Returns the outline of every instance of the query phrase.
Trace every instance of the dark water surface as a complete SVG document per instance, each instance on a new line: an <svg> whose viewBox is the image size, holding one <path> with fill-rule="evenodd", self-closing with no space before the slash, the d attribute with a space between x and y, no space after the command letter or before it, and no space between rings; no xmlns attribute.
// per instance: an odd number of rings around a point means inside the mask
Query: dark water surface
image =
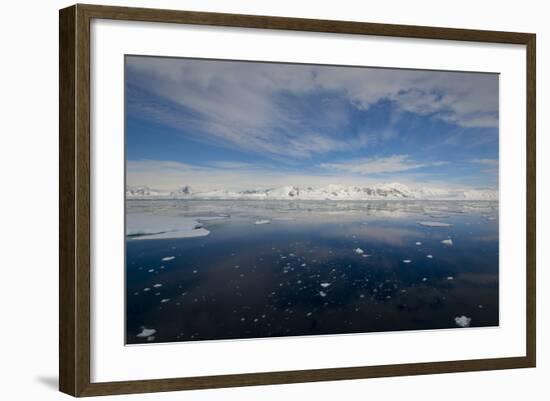
<svg viewBox="0 0 550 401"><path fill-rule="evenodd" d="M204 237L153 240L128 238L126 242L126 343L187 341L431 329L458 328L455 317L470 317L470 327L499 325L498 230L498 202L344 202L190 201L127 201L127 213L151 211L189 216L224 216L220 219L201 222L211 233ZM428 227L417 223L427 221L451 224L445 227ZM136 337L144 328L156 331L152 336ZM270 220L270 224L253 224L260 219ZM440 241L450 238L454 244L448 246Z"/></svg>

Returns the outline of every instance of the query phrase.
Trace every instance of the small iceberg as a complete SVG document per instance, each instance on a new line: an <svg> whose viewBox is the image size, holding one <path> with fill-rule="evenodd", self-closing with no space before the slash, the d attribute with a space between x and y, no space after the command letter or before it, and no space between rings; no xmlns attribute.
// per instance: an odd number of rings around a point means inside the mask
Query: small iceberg
<svg viewBox="0 0 550 401"><path fill-rule="evenodd" d="M442 240L441 243L445 245L452 246L453 244L453 243L452 239L444 239L446 240Z"/></svg>
<svg viewBox="0 0 550 401"><path fill-rule="evenodd" d="M154 284L153 287L156 288L162 287L162 284L158 283L160 284Z"/></svg>
<svg viewBox="0 0 550 401"><path fill-rule="evenodd" d="M170 261L175 259L175 256L167 256L169 257L165 257L160 260L164 261Z"/></svg>
<svg viewBox="0 0 550 401"><path fill-rule="evenodd" d="M322 283L319 285L323 288L327 288L332 284L330 283L325 282L323 283Z"/></svg>
<svg viewBox="0 0 550 401"><path fill-rule="evenodd" d="M159 302L164 303L168 302L171 300L168 298L164 298L166 299L161 299L161 301Z"/></svg>
<svg viewBox="0 0 550 401"><path fill-rule="evenodd" d="M418 246L422 245L422 242L418 241L416 243L417 247Z"/></svg>
<svg viewBox="0 0 550 401"><path fill-rule="evenodd" d="M327 293L323 291L319 291L319 295L322 297L326 297Z"/></svg>
<svg viewBox="0 0 550 401"><path fill-rule="evenodd" d="M432 259L433 257L433 255L429 254L427 255L426 256L426 257Z"/></svg>
<svg viewBox="0 0 550 401"><path fill-rule="evenodd" d="M462 328L469 327L472 319L464 315L463 315L459 317L455 317L455 319L454 319L457 326L462 327Z"/></svg>
<svg viewBox="0 0 550 401"><path fill-rule="evenodd" d="M433 221L419 221L417 223L423 226L430 227L449 227L453 225L449 223L448 223Z"/></svg>
<svg viewBox="0 0 550 401"><path fill-rule="evenodd" d="M155 334L157 330L153 329L148 329L144 327L141 332L136 335L136 337L145 338L149 337Z"/></svg>
<svg viewBox="0 0 550 401"><path fill-rule="evenodd" d="M406 260L402 260L403 263L408 264L412 262L412 260L408 259L404 259Z"/></svg>
<svg viewBox="0 0 550 401"><path fill-rule="evenodd" d="M270 224L271 222L271 220L263 219L259 220L257 220L253 223L256 225Z"/></svg>
<svg viewBox="0 0 550 401"><path fill-rule="evenodd" d="M208 235L211 232L204 228L201 223L196 220L198 218L182 216L177 214L169 213L165 215L137 212L139 213L128 213L126 221L126 236L128 240L143 240L164 239L187 238L200 237Z"/></svg>
<svg viewBox="0 0 550 401"><path fill-rule="evenodd" d="M449 276L448 275L447 280L454 280L454 277L453 276Z"/></svg>
<svg viewBox="0 0 550 401"><path fill-rule="evenodd" d="M353 250L355 251L354 252L359 255L363 254L364 252L361 248L357 248Z"/></svg>

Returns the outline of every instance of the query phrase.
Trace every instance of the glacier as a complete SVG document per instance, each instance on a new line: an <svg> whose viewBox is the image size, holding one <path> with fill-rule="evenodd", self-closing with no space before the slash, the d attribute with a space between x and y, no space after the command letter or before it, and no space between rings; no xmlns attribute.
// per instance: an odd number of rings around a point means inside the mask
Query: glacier
<svg viewBox="0 0 550 401"><path fill-rule="evenodd" d="M333 184L319 187L308 186L302 187L289 185L280 187L248 189L239 191L224 189L203 190L195 191L189 185L173 191L164 191L152 189L146 186L131 187L126 190L126 199L193 199L216 200L353 200L357 201L364 200L483 200L494 201L498 200L498 190L491 188L478 189L468 188L464 189L450 188L431 188L425 187L413 188L403 184L394 182L365 186L350 186Z"/></svg>

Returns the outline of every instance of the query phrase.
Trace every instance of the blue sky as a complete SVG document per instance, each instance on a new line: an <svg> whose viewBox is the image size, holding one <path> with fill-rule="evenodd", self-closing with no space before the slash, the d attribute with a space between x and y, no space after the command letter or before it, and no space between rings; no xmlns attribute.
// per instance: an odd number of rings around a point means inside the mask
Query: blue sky
<svg viewBox="0 0 550 401"><path fill-rule="evenodd" d="M187 185L201 189L223 188L234 189L269 187L284 185L323 185L332 184L365 185L386 182L399 182L412 186L476 188L496 188L498 184L498 75L489 74L290 64L126 56L126 136L127 182L130 187L143 185L160 189L174 189Z"/></svg>

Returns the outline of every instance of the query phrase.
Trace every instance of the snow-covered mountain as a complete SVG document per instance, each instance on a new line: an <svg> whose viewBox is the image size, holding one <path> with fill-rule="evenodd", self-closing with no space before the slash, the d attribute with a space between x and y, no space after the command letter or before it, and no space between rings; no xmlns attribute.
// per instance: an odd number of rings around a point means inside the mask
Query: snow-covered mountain
<svg viewBox="0 0 550 401"><path fill-rule="evenodd" d="M146 186L140 186L138 187L132 187L126 189L126 197L130 198L151 197L166 197L172 194L169 192L152 189Z"/></svg>
<svg viewBox="0 0 550 401"><path fill-rule="evenodd" d="M412 188L400 183L388 183L369 186L348 186L331 184L323 187L307 187L287 186L265 189L255 189L236 191L221 189L206 191L194 191L187 185L176 191L168 192L159 191L146 187L130 188L125 192L128 199L143 198L194 199L231 199L254 200L423 200L498 200L498 191L494 189L453 189L431 188Z"/></svg>

